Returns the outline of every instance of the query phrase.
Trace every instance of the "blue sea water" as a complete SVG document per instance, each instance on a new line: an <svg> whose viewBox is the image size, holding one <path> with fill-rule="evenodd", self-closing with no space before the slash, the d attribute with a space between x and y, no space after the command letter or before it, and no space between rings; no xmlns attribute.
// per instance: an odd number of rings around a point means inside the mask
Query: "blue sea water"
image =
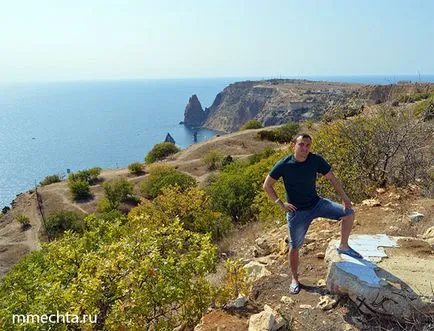
<svg viewBox="0 0 434 331"><path fill-rule="evenodd" d="M28 190L48 175L65 173L67 168L73 171L96 166L107 168L124 167L135 161L142 161L147 152L157 143L162 142L169 131L179 147L185 148L194 143L193 138L193 130L178 124L183 118L184 110L190 96L196 93L203 107L210 107L217 93L230 83L248 79L265 79L281 77L251 77L242 78L147 80L25 83L0 86L0 208L10 203L18 193ZM339 76L329 77L321 76L283 77L345 82L387 84L403 80L434 82L434 75L418 77L420 76ZM202 129L198 133L198 140L202 141L217 133L213 131Z"/></svg>

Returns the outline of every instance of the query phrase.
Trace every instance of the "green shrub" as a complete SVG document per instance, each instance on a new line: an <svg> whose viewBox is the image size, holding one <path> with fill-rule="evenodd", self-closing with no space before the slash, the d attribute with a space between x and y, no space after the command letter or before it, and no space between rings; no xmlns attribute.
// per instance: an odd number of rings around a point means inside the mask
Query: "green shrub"
<svg viewBox="0 0 434 331"><path fill-rule="evenodd" d="M144 181L140 183L140 190L143 195L148 198L155 198L160 192L165 187L178 185L182 190L186 190L188 188L196 185L196 180L192 177L186 174L176 170L174 167L166 165L158 165L149 169L149 176Z"/></svg>
<svg viewBox="0 0 434 331"><path fill-rule="evenodd" d="M432 110L433 108L434 110L434 95L432 96L426 100L422 101L418 103L413 106L413 111L416 116L425 120L429 120L433 117Z"/></svg>
<svg viewBox="0 0 434 331"><path fill-rule="evenodd" d="M232 156L230 155L228 155L224 157L221 164L222 168L224 168L230 164L234 161Z"/></svg>
<svg viewBox="0 0 434 331"><path fill-rule="evenodd" d="M217 170L215 169L221 168L223 159L223 154L220 152L216 150L209 150L202 158L202 160L205 164L207 166L208 170Z"/></svg>
<svg viewBox="0 0 434 331"><path fill-rule="evenodd" d="M84 225L82 220L80 216L74 212L70 211L59 211L51 214L47 217L46 224L46 230L48 235L52 238L61 236L65 231L70 230L76 233L82 233L84 229Z"/></svg>
<svg viewBox="0 0 434 331"><path fill-rule="evenodd" d="M170 218L160 215L165 220L155 219L156 223L169 225L150 230L143 222L150 216L144 211L132 220L122 225L120 219L108 220L90 214L85 220L87 231L81 236L72 232L67 232L58 239L42 246L40 251L32 252L23 257L0 282L0 318L2 330L24 330L69 329L63 324L50 327L33 323L15 324L11 317L13 312L30 312L36 315L47 314L58 311L81 314L87 311L92 317L99 316L95 322L85 321L79 328L86 330L171 330L180 325L194 325L206 311L213 300L213 287L205 277L216 269L216 249L208 236L183 229L180 221L176 218Z"/></svg>
<svg viewBox="0 0 434 331"><path fill-rule="evenodd" d="M104 188L105 198L107 199L110 209L117 209L122 201L126 199L130 195L132 195L133 191L133 185L129 181L124 178L114 180L104 183L103 188Z"/></svg>
<svg viewBox="0 0 434 331"><path fill-rule="evenodd" d="M245 221L250 219L252 215L251 205L255 195L255 191L252 179L243 172L234 173L230 172L223 172L218 175L216 180L209 186L209 193L211 197L213 208L230 216L234 222Z"/></svg>
<svg viewBox="0 0 434 331"><path fill-rule="evenodd" d="M135 162L128 165L128 168L131 174L135 175L139 175L143 174L143 164L138 162Z"/></svg>
<svg viewBox="0 0 434 331"><path fill-rule="evenodd" d="M128 216L130 219L144 212L149 216L149 222L151 222L153 227L168 226L170 224L156 224L156 220L160 219L170 221L178 216L182 224L183 228L200 233L210 233L214 240L221 239L230 229L232 224L230 217L212 209L209 197L203 189L196 187L190 187L183 191L179 186L171 186L162 189L160 194L151 202L145 201L137 207L131 210ZM164 218L158 215L165 214Z"/></svg>
<svg viewBox="0 0 434 331"><path fill-rule="evenodd" d="M392 108L385 108L370 116L361 116L321 126L313 139L313 149L318 152L330 162L334 170L350 197L356 202L370 195L375 187L382 187L390 185L403 186L413 182L418 178L423 178L429 161L424 154L418 151L419 147L425 145L427 134L427 128L421 120L414 117L411 111L396 111ZM333 196L334 190L321 178L318 187L323 194Z"/></svg>
<svg viewBox="0 0 434 331"><path fill-rule="evenodd" d="M40 183L40 185L44 186L47 185L54 183L60 182L62 179L60 175L54 174L55 175L50 175L45 177Z"/></svg>
<svg viewBox="0 0 434 331"><path fill-rule="evenodd" d="M289 122L276 129L270 130L265 130L258 132L258 138L262 140L275 141L273 142L286 143L291 142L297 133L299 129L299 124L294 122Z"/></svg>
<svg viewBox="0 0 434 331"><path fill-rule="evenodd" d="M164 142L154 145L154 146L150 152L146 155L145 159L145 163L149 164L157 161L165 159L168 155L174 154L180 151L180 150L175 144L168 142Z"/></svg>
<svg viewBox="0 0 434 331"><path fill-rule="evenodd" d="M257 129L262 128L262 126L261 122L255 119L252 119L247 121L241 126L240 131L244 130L253 129Z"/></svg>
<svg viewBox="0 0 434 331"><path fill-rule="evenodd" d="M27 216L20 214L15 217L16 221L18 221L21 225L23 229L29 226L30 224L30 220Z"/></svg>
<svg viewBox="0 0 434 331"><path fill-rule="evenodd" d="M76 180L84 181L88 182L91 185L95 183L98 179L98 177L100 174L102 170L100 167L96 167L84 170L77 171L79 172L71 173L68 177L68 181L78 181Z"/></svg>
<svg viewBox="0 0 434 331"><path fill-rule="evenodd" d="M73 200L86 199L90 196L90 186L88 182L84 180L76 179L78 180L68 180L68 184Z"/></svg>
<svg viewBox="0 0 434 331"><path fill-rule="evenodd" d="M255 153L249 156L248 160L251 165L256 163L260 161L262 159L267 158L272 155L276 152L273 148L269 147L268 147L263 150L257 153Z"/></svg>
<svg viewBox="0 0 434 331"><path fill-rule="evenodd" d="M244 264L242 260L234 260L228 259L225 263L225 271L226 271L223 283L219 288L217 292L217 296L216 300L217 304L223 305L229 301L237 298L240 294L247 297L250 295L252 283L249 278L247 271L244 267Z"/></svg>

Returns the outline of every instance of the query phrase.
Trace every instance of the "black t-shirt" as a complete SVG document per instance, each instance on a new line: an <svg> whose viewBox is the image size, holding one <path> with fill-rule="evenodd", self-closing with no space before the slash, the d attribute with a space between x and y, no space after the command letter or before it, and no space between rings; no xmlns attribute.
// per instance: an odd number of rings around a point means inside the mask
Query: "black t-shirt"
<svg viewBox="0 0 434 331"><path fill-rule="evenodd" d="M316 191L316 178L318 172L324 175L328 173L331 169L331 167L320 155L313 153L309 153L305 161L301 162L296 160L295 155L290 155L277 162L268 175L277 180L281 177L283 178L285 188L287 197L287 201L294 205L298 209L303 210L312 208L319 201L319 197Z"/></svg>

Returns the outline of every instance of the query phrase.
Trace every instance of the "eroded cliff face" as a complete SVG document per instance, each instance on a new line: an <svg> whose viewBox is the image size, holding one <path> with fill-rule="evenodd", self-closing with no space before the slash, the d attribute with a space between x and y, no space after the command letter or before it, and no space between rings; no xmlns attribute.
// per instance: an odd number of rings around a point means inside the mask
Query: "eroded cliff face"
<svg viewBox="0 0 434 331"><path fill-rule="evenodd" d="M210 129L226 132L237 131L245 121L255 118L265 126L281 124L291 121L300 121L309 119L316 120L322 117L324 113L338 109L344 109L354 113L364 105L382 102L391 101L399 96L408 93L425 92L434 91L433 84L404 84L382 85L369 85L327 82L319 82L303 80L273 79L275 80L237 82L230 85L217 95L212 105L204 111L195 104L199 103L196 96L191 97L185 113L193 117L185 117L186 124L193 122Z"/></svg>
<svg viewBox="0 0 434 331"><path fill-rule="evenodd" d="M201 126L206 118L206 114L201 105L196 95L193 95L189 100L188 104L186 106L184 113L184 124L188 126L197 127Z"/></svg>

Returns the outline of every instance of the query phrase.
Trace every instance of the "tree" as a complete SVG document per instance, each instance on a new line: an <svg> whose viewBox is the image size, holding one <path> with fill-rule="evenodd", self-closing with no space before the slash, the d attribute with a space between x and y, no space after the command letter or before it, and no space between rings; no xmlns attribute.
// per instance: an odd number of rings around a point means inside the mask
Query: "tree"
<svg viewBox="0 0 434 331"><path fill-rule="evenodd" d="M113 180L109 182L104 183L103 188L104 188L105 196L109 204L110 210L119 208L120 203L133 193L133 185L129 181L124 178Z"/></svg>
<svg viewBox="0 0 434 331"><path fill-rule="evenodd" d="M90 186L88 182L83 180L78 179L76 180L69 180L68 183L73 200L85 199L89 197L90 195Z"/></svg>
<svg viewBox="0 0 434 331"><path fill-rule="evenodd" d="M156 165L149 168L149 176L145 180L141 182L140 187L141 192L146 197L150 198L154 198L160 193L163 188L176 185L180 187L183 191L188 188L196 185L196 180L192 177L186 174L176 170L174 167L166 165Z"/></svg>
<svg viewBox="0 0 434 331"><path fill-rule="evenodd" d="M224 172L219 174L216 180L210 185L209 190L213 207L214 208L232 217L233 222L246 221L252 216L251 206L255 195L255 189L252 180L243 172L236 173L228 172Z"/></svg>
<svg viewBox="0 0 434 331"><path fill-rule="evenodd" d="M150 152L146 155L145 159L145 163L149 164L158 161L165 159L168 156L172 154L176 153L181 150L174 144L169 142L164 142L154 145L154 146Z"/></svg>
<svg viewBox="0 0 434 331"><path fill-rule="evenodd" d="M84 229L84 225L81 218L77 213L70 211L63 210L59 211L53 213L49 215L46 221L46 230L50 238L58 237L64 233L65 231L70 230L76 233L82 233Z"/></svg>
<svg viewBox="0 0 434 331"><path fill-rule="evenodd" d="M262 126L261 122L255 119L252 119L247 121L241 126L240 131L244 130L253 129L257 129L262 128Z"/></svg>

